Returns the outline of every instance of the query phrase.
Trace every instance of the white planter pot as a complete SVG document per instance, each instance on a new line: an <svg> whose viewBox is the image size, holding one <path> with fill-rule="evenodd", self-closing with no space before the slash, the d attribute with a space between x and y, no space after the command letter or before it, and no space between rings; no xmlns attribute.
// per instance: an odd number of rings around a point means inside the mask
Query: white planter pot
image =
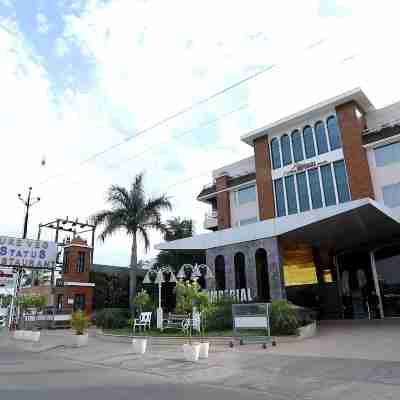
<svg viewBox="0 0 400 400"><path fill-rule="evenodd" d="M147 344L147 339L133 339L132 342L133 352L136 354L143 354L146 352Z"/></svg>
<svg viewBox="0 0 400 400"><path fill-rule="evenodd" d="M316 336L316 335L318 331L317 323L315 322L312 323L307 325L299 328L299 334L300 338L308 338Z"/></svg>
<svg viewBox="0 0 400 400"><path fill-rule="evenodd" d="M200 349L199 358L208 358L209 354L209 350L210 344L209 342L203 342L201 343L200 344Z"/></svg>
<svg viewBox="0 0 400 400"><path fill-rule="evenodd" d="M88 333L81 335L74 335L74 347L82 347L87 345L88 343Z"/></svg>
<svg viewBox="0 0 400 400"><path fill-rule="evenodd" d="M198 361L200 352L200 343L196 343L192 344L184 344L183 346L183 350L184 356L186 361L194 362Z"/></svg>
<svg viewBox="0 0 400 400"><path fill-rule="evenodd" d="M30 331L29 334L29 338L27 339L33 342L39 342L40 340L40 331Z"/></svg>

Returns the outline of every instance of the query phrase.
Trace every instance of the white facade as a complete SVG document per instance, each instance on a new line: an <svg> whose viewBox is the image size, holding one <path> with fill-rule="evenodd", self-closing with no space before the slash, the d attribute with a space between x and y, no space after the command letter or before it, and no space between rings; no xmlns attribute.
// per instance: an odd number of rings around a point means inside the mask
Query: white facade
<svg viewBox="0 0 400 400"><path fill-rule="evenodd" d="M231 164L220 168L213 171L212 174L214 181L218 177L226 174L232 177L240 176L256 172L255 171L255 160L254 156L252 156L247 158Z"/></svg>
<svg viewBox="0 0 400 400"><path fill-rule="evenodd" d="M230 193L231 224L232 227L237 227L256 222L259 220L258 212L259 208L258 205L258 201L257 190L255 182L248 184L244 185L239 188L231 190ZM254 192L254 201L247 201L241 203L239 200L239 193L241 190L245 190L250 187Z"/></svg>

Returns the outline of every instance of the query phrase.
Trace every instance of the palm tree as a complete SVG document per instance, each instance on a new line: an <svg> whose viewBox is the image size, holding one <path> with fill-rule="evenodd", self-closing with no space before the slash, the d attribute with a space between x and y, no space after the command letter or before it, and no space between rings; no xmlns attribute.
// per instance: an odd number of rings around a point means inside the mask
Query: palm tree
<svg viewBox="0 0 400 400"><path fill-rule="evenodd" d="M189 237L193 236L194 232L194 225L192 219L185 219L187 218L182 219L179 217L174 217L171 219L167 220L165 226L164 239L167 241L171 241L175 240Z"/></svg>
<svg viewBox="0 0 400 400"><path fill-rule="evenodd" d="M135 178L131 186L130 190L117 185L112 185L108 190L106 199L111 205L111 210L103 210L92 216L92 221L96 226L103 225L104 229L98 238L104 242L106 238L121 230L125 231L132 239L130 263L130 284L129 295L131 311L134 310L133 300L136 293L137 244L139 236L143 239L146 251L150 248L149 234L149 230L154 229L164 232L164 226L161 222L161 210L171 210L172 206L169 198L164 195L154 198L147 198L143 186L143 174L139 173Z"/></svg>

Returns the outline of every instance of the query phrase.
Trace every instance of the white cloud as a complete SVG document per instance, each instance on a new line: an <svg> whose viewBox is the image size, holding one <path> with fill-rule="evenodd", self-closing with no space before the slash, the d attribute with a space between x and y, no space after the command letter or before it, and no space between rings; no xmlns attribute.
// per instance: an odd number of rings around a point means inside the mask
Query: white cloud
<svg viewBox="0 0 400 400"><path fill-rule="evenodd" d="M44 14L40 13L39 12L36 16L37 28L38 32L42 34L47 34L50 28L49 22L47 18Z"/></svg>
<svg viewBox="0 0 400 400"><path fill-rule="evenodd" d="M39 222L66 215L83 218L104 207L104 192L110 183L128 185L136 172L146 170L146 188L151 195L166 190L174 197L174 214L194 218L200 231L206 206L194 200L202 185L211 181L211 170L251 154L252 149L239 141L240 134L360 84L379 106L398 99L397 73L399 66L395 18L398 6L394 4L376 7L357 1L346 2L354 16L342 18L320 18L318 1L243 2L211 1L130 2L115 0L100 6L96 1L90 1L82 17L69 16L64 37L56 41L56 51L61 57L67 52L69 39L77 43L96 60L95 88L85 94L69 91L54 105L49 90L50 83L44 70L32 60L30 52L13 24L9 26L15 37L0 29L0 73L2 85L2 110L1 129L8 134L0 162L5 190L1 205L2 233L17 232L22 222L23 210L15 195L31 184L43 200L32 210L31 236ZM152 130L80 167L79 163L91 155L125 139L127 135L142 129L188 105L274 62L278 67L181 117ZM96 261L104 263L128 264L130 244L125 235L119 235L96 248ZM178 140L171 138L248 102L249 108L219 121L214 132L201 128ZM63 174L43 184L38 183L59 172ZM201 140L207 133L207 142L213 141L215 146L205 145ZM47 161L45 168L39 165L44 154ZM325 39L321 44L306 50L309 45ZM341 60L354 54L358 56L346 62ZM161 238L155 233L151 241L155 243ZM152 151L136 156L150 147ZM120 163L120 168L108 167Z"/></svg>

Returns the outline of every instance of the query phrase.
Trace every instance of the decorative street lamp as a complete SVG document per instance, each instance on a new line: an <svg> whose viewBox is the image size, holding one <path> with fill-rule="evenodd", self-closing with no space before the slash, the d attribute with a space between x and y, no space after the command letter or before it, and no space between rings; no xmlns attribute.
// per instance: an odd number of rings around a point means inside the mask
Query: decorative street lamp
<svg viewBox="0 0 400 400"><path fill-rule="evenodd" d="M187 279L188 280L192 279L196 281L200 278L203 277L206 279L213 278L213 273L211 269L205 264L202 264L198 265L197 262L194 266L190 264L184 264L180 269L177 275L178 280L183 280Z"/></svg>
<svg viewBox="0 0 400 400"><path fill-rule="evenodd" d="M162 330L163 326L163 314L161 298L162 290L162 283L166 282L175 283L176 279L174 272L170 266L161 266L158 270L150 269L146 274L143 281L144 284L154 284L154 283L158 285L158 297L157 320L157 328ZM165 277L168 273L170 279L166 280Z"/></svg>

